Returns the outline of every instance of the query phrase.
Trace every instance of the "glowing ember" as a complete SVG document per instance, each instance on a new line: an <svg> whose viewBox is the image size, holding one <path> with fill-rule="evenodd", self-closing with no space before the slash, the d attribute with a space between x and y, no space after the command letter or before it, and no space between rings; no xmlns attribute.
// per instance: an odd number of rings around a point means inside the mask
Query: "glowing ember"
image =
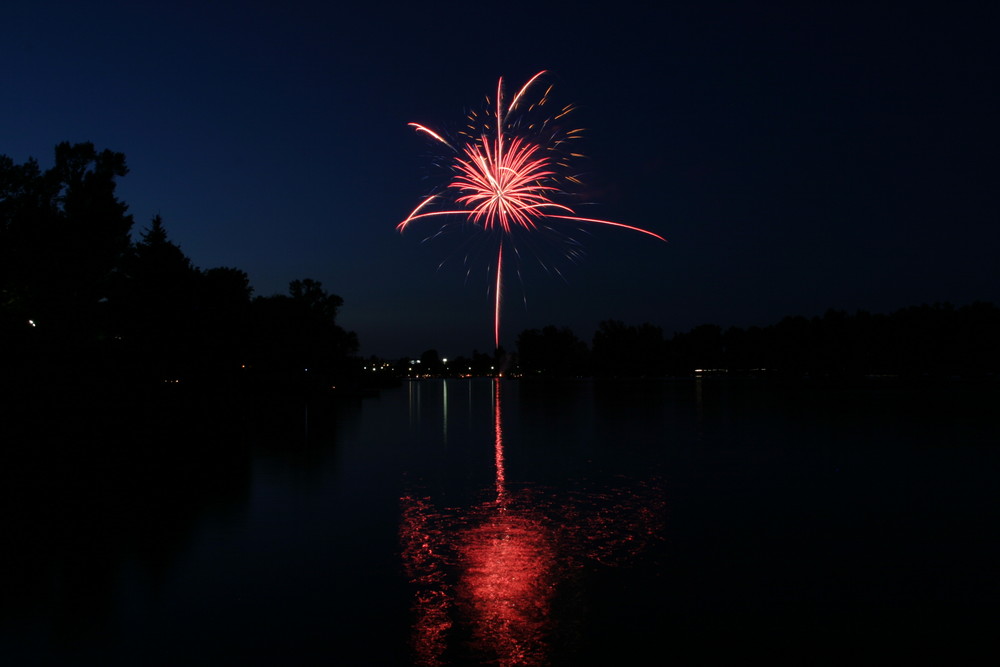
<svg viewBox="0 0 1000 667"><path fill-rule="evenodd" d="M503 245L512 242L512 232L516 229L534 231L542 221L559 220L615 226L643 233L664 241L663 237L650 231L626 224L578 216L572 208L554 199L569 192L569 185L579 182L573 175L565 174L569 159L580 155L566 151L568 143L580 136L581 129L563 130L559 122L573 107L564 107L552 116L543 115L537 122L527 122L526 114L537 113L548 102L549 87L537 102L528 105L526 94L545 72L541 71L531 78L505 107L503 96L503 78L498 81L494 110L487 114L470 114L470 132L461 134L463 144L458 149L440 134L420 124L410 123L416 130L449 147L455 154L452 164L454 175L443 194L433 194L423 199L396 228L403 232L413 221L434 216L457 216L486 230L499 230L497 252L494 321L495 346L499 347ZM443 200L446 204L444 210L433 210L430 204Z"/></svg>

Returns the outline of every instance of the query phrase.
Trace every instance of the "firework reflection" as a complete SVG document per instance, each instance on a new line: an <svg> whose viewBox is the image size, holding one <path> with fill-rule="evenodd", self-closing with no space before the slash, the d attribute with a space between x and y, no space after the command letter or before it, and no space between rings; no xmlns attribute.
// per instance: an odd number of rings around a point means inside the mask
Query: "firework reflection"
<svg viewBox="0 0 1000 667"><path fill-rule="evenodd" d="M412 641L416 665L442 665L471 660L502 665L535 665L551 663L552 641L559 625L573 624L573 619L556 618L553 609L554 598L588 567L619 566L640 553L651 539L658 539L662 528L663 503L658 485L641 484L632 489L578 489L559 497L526 488L509 489L505 469L502 389L504 380L493 380L495 493L486 501L467 508L440 508L430 498L411 494L402 498L401 542L404 565L414 591Z"/></svg>

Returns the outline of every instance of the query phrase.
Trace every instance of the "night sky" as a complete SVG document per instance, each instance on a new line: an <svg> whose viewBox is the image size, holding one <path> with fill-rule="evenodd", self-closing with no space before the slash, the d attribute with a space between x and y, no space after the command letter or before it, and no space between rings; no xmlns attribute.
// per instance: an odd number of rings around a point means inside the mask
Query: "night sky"
<svg viewBox="0 0 1000 667"><path fill-rule="evenodd" d="M997 3L826 3L671 3L663 8L567 3L417 3L389 10L387 3L281 2L54 2L19 0L6 3L0 25L0 153L49 166L58 141L85 142L124 153L131 171L118 186L140 232L160 213L170 237L202 269L228 265L246 270L257 295L284 293L290 280L309 277L345 299L339 324L358 333L364 354L398 357L436 348L446 357L494 348L487 267L475 261L467 277L460 243L424 240L438 228L429 220L400 236L394 227L442 180L432 158L442 151L406 125L413 120L441 130L457 126L503 76L513 88L545 68L556 102L577 104L576 121L586 129L588 215L647 228L670 239L668 244L620 229L592 228L581 234L586 256L575 262L563 259L561 245L543 237L522 262L522 280L508 280L501 344L513 349L518 332L551 324L569 327L586 341L602 319L656 323L668 335L704 323L741 326L773 324L785 315L819 316L828 308L885 312L920 303L1000 301L1000 111ZM564 275L546 272L533 255Z"/></svg>

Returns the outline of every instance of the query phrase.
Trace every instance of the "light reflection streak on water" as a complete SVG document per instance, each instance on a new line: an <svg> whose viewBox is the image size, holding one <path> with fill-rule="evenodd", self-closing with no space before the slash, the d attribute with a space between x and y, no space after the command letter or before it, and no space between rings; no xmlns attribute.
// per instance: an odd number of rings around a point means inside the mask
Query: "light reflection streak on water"
<svg viewBox="0 0 1000 667"><path fill-rule="evenodd" d="M640 554L651 540L661 539L665 503L657 480L621 480L614 486L581 482L560 495L536 487L508 488L504 457L502 381L494 379L492 395L496 481L495 497L469 507L438 507L431 497L414 493L403 496L400 532L403 563L414 590L412 638L415 665L450 665L456 646L469 637L477 660L502 665L537 665L550 663L551 641L556 624L572 624L572 619L553 617L552 602L558 589L571 585L585 567L624 565Z"/></svg>
<svg viewBox="0 0 1000 667"><path fill-rule="evenodd" d="M495 435L495 457L497 504L499 505L505 497L506 491L506 485L504 463L503 436L502 427L502 418L500 398L500 387L498 379L494 379L492 384L493 394L494 431Z"/></svg>
<svg viewBox="0 0 1000 667"><path fill-rule="evenodd" d="M410 426L413 427L420 422L420 397L420 384L412 380L408 382L409 414Z"/></svg>

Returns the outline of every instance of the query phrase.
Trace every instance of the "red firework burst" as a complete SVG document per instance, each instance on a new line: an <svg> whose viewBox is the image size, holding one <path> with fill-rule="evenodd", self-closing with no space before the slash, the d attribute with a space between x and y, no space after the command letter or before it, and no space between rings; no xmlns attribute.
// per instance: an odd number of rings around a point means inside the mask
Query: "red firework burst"
<svg viewBox="0 0 1000 667"><path fill-rule="evenodd" d="M577 182L574 177L561 175L567 164L566 158L580 155L565 152L565 143L579 136L579 129L564 132L554 129L556 122L571 111L572 107L565 107L557 114L530 125L523 131L514 113L524 101L527 92L546 71L542 71L531 78L505 107L503 96L503 78L498 82L494 111L480 119L474 114L469 116L474 130L470 133L462 133L465 143L459 149L436 132L418 123L409 123L413 127L452 149L456 155L452 164L454 176L445 190L455 194L451 197L434 194L425 198L396 228L402 232L416 220L436 216L458 216L487 230L500 230L497 255L494 315L495 346L499 347L499 335L504 238L510 239L513 229L536 230L541 219L554 219L620 227L643 233L665 241L660 235L642 228L612 221L581 217L568 205L556 202L554 197L567 193L562 181ZM446 200L456 207L443 210L424 210L437 200ZM529 111L537 109L548 100L546 91L538 102L529 106Z"/></svg>

